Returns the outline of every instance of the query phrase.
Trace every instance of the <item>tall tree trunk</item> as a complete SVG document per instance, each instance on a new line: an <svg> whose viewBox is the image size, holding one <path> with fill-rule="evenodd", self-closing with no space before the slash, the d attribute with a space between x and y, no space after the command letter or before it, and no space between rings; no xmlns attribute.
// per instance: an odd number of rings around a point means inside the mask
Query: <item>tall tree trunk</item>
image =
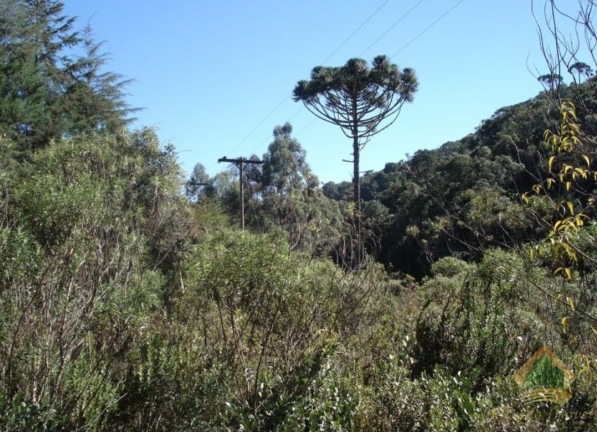
<svg viewBox="0 0 597 432"><path fill-rule="evenodd" d="M352 99L352 115L353 157L353 202L354 206L353 215L353 223L355 231L355 245L353 249L353 257L352 261L353 265L353 269L359 268L361 259L361 216L360 193L360 178L359 174L360 170L360 157L359 134L358 126L359 122L358 115L358 109L357 92L354 92Z"/></svg>
<svg viewBox="0 0 597 432"><path fill-rule="evenodd" d="M241 223L242 231L246 230L245 229L245 219L244 206L245 208L244 199L244 169L243 159L241 156L239 165L240 169L239 177L240 189L241 211Z"/></svg>
<svg viewBox="0 0 597 432"><path fill-rule="evenodd" d="M354 206L353 215L353 223L355 231L355 240L354 238L355 245L353 248L353 260L352 258L353 268L357 268L360 266L361 254L361 216L360 193L360 179L359 175L360 165L360 152L358 135L356 129L353 135L353 202Z"/></svg>

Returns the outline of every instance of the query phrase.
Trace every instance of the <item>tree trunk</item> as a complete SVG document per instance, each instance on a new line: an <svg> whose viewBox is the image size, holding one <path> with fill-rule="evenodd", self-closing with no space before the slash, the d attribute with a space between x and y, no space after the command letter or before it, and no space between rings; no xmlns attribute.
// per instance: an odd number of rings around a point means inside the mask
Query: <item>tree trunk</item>
<svg viewBox="0 0 597 432"><path fill-rule="evenodd" d="M240 188L241 212L241 223L242 231L246 230L245 229L245 224L244 203L244 183L243 162L243 158L240 158L240 164L239 162L240 172L239 176Z"/></svg>
<svg viewBox="0 0 597 432"><path fill-rule="evenodd" d="M353 223L355 231L355 235L353 251L352 265L355 269L360 266L361 254L361 216L360 193L360 179L359 175L360 165L360 152L358 135L355 131L353 135L353 202L354 206L353 215Z"/></svg>

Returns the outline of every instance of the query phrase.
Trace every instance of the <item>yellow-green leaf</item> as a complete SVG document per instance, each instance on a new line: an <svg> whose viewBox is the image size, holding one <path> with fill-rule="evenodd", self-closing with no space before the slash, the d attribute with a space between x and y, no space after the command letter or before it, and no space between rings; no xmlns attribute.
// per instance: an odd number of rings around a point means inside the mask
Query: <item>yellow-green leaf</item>
<svg viewBox="0 0 597 432"><path fill-rule="evenodd" d="M574 303L572 299L568 297L567 300L567 302L569 306L572 311L575 311L575 308Z"/></svg>
<svg viewBox="0 0 597 432"><path fill-rule="evenodd" d="M571 280L572 278L572 274L570 268L566 267L558 267L554 272L554 274L558 274L562 272L563 271L566 275L567 279Z"/></svg>
<svg viewBox="0 0 597 432"><path fill-rule="evenodd" d="M553 164L556 158L555 154L554 156L551 156L548 163L548 168L549 172L552 172Z"/></svg>
<svg viewBox="0 0 597 432"><path fill-rule="evenodd" d="M550 178L546 180L546 186L548 190L551 189L552 186L555 182L556 181L552 178Z"/></svg>
<svg viewBox="0 0 597 432"><path fill-rule="evenodd" d="M574 215L574 207L573 203L568 201L566 204L570 213L570 214Z"/></svg>
<svg viewBox="0 0 597 432"><path fill-rule="evenodd" d="M564 335L566 332L567 334L567 326L569 317L563 317L561 321L562 326Z"/></svg>

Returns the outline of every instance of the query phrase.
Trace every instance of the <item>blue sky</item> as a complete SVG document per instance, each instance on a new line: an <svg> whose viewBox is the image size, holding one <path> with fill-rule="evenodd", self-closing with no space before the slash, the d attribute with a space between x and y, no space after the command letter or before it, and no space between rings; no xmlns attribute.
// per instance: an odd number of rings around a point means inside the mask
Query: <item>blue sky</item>
<svg viewBox="0 0 597 432"><path fill-rule="evenodd" d="M396 162L421 149L430 149L473 132L478 125L501 107L525 101L543 89L530 71L545 72L529 0L170 0L64 0L66 14L78 17L78 25L82 27L90 20L96 40L105 42L104 49L112 58L107 68L135 81L128 87L130 105L143 108L134 127L155 127L162 142L174 144L183 168L189 173L196 163L202 163L211 175L227 167L217 163L219 157L262 156L271 141L274 127L289 121L293 126L295 136L307 152L307 161L321 182L351 180L351 165L341 160L350 159L351 143L337 127L317 119L290 97L296 81L308 78L314 65L339 66L355 56L369 60L380 54L388 55L400 67L411 67L416 71L420 84L413 103L405 106L395 124L372 139L361 155L362 170L379 170L388 162Z"/></svg>

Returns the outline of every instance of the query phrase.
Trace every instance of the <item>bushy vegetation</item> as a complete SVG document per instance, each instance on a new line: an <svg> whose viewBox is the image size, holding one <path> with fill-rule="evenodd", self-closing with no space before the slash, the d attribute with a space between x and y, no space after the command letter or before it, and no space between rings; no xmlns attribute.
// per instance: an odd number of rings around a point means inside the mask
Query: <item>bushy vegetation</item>
<svg viewBox="0 0 597 432"><path fill-rule="evenodd" d="M83 86L87 96L106 109L103 120L73 121L87 118L76 103L57 129L45 129L53 105L35 105L44 113L18 122L6 114L38 99L19 91L0 103L0 268L0 430L171 431L237 430L269 431L494 431L593 430L597 421L597 247L595 217L594 79L558 91L571 101L557 110L548 91L523 104L501 109L470 136L363 176L361 237L369 255L353 268L355 229L350 183L319 185L289 124L276 128L262 168L246 172L247 230L237 229L239 202L236 173L231 169L211 178L199 164L186 183L172 148L161 146L153 130L126 131L127 115L115 86ZM570 400L562 407L546 401L530 405L511 376L545 343L575 374ZM65 38L74 22L60 17L61 3L52 1L3 1L4 10L24 21L35 5L47 19L34 28L23 21L22 31L45 31L60 23L69 25L52 34L64 43L79 44L77 36ZM3 75L13 86L51 90L65 63L48 71L24 55L27 75ZM16 43L1 49L31 52ZM10 61L2 65L8 71L22 66ZM12 28L4 19L4 36Z"/></svg>

